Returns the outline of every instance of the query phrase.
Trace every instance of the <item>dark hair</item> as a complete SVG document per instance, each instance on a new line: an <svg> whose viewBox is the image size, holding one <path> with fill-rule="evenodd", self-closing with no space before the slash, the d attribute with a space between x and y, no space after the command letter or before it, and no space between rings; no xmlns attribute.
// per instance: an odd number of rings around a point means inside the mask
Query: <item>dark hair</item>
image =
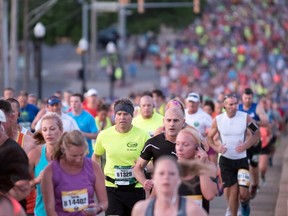
<svg viewBox="0 0 288 216"><path fill-rule="evenodd" d="M145 91L142 93L142 97L145 96L150 96L152 99L153 96L151 92L149 91Z"/></svg>
<svg viewBox="0 0 288 216"><path fill-rule="evenodd" d="M16 104L18 112L18 117L20 117L20 112L21 114L20 108L20 104L18 100L14 98L9 98L5 100L7 101L11 104Z"/></svg>
<svg viewBox="0 0 288 216"><path fill-rule="evenodd" d="M125 105L132 106L134 109L134 106L131 100L127 98L123 98L116 100L114 104L114 110L115 108L118 104L121 105Z"/></svg>
<svg viewBox="0 0 288 216"><path fill-rule="evenodd" d="M163 93L160 89L154 89L152 92L152 94L156 94L157 96L163 98L161 99L165 99L165 97Z"/></svg>
<svg viewBox="0 0 288 216"><path fill-rule="evenodd" d="M85 101L84 100L84 98L82 94L78 93L75 93L70 96L72 97L79 97L81 102Z"/></svg>
<svg viewBox="0 0 288 216"><path fill-rule="evenodd" d="M19 92L19 96L23 96L28 97L28 92L24 90L22 90Z"/></svg>
<svg viewBox="0 0 288 216"><path fill-rule="evenodd" d="M0 102L0 108L5 114L9 114L13 113L12 107L10 103L11 102L9 102L5 100L1 99Z"/></svg>
<svg viewBox="0 0 288 216"><path fill-rule="evenodd" d="M214 113L215 107L215 105L213 101L211 100L205 100L203 106L210 106L210 107Z"/></svg>
<svg viewBox="0 0 288 216"><path fill-rule="evenodd" d="M10 87L6 87L5 89L4 87L4 91L8 91L6 90L11 91L15 92L14 88Z"/></svg>
<svg viewBox="0 0 288 216"><path fill-rule="evenodd" d="M99 112L101 111L105 111L109 112L109 105L102 103L100 103L97 108L98 113Z"/></svg>
<svg viewBox="0 0 288 216"><path fill-rule="evenodd" d="M251 88L245 88L243 94L249 95L253 95L254 94Z"/></svg>

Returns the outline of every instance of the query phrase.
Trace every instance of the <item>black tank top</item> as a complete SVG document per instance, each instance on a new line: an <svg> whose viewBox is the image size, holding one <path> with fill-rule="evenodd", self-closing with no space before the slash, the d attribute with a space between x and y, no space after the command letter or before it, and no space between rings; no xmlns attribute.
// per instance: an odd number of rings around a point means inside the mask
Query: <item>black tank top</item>
<svg viewBox="0 0 288 216"><path fill-rule="evenodd" d="M182 196L196 196L193 198L197 198L198 202L196 201L197 205L199 202L200 201L202 201L202 206L199 206L206 210L207 213L209 213L209 201L205 199L203 195L202 194L200 184L200 180L199 176L197 176L189 180L185 181L180 185L179 190L179 195Z"/></svg>
<svg viewBox="0 0 288 216"><path fill-rule="evenodd" d="M179 197L179 206L177 216L185 216L187 215L186 210L186 198L184 197ZM152 199L148 205L147 209L146 210L145 216L154 216L154 208L156 199Z"/></svg>

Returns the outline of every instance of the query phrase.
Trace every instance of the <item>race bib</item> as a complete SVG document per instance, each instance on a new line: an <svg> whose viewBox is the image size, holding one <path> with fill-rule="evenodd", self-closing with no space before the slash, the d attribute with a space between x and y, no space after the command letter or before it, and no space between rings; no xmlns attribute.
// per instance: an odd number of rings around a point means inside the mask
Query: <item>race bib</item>
<svg viewBox="0 0 288 216"><path fill-rule="evenodd" d="M117 185L130 185L135 183L136 181L135 176L134 178L133 168L132 170L131 166L116 166L114 167L115 183Z"/></svg>
<svg viewBox="0 0 288 216"><path fill-rule="evenodd" d="M202 195L190 195L188 196L187 197L187 198L192 199L196 204L202 208L203 204L203 202Z"/></svg>
<svg viewBox="0 0 288 216"><path fill-rule="evenodd" d="M87 189L83 189L81 190L67 191L63 191L61 192L62 200L62 206L64 211L69 212L77 212L82 210L88 207L88 193Z"/></svg>
<svg viewBox="0 0 288 216"><path fill-rule="evenodd" d="M249 170L241 169L238 170L238 175L237 177L238 181L238 185L240 186L249 187L250 185L250 177Z"/></svg>

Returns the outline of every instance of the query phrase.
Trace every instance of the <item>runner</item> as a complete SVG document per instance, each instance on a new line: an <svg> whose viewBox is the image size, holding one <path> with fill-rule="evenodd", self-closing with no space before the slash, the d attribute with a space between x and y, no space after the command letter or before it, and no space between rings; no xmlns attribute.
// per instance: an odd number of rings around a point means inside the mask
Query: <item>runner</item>
<svg viewBox="0 0 288 216"><path fill-rule="evenodd" d="M29 152L28 156L29 160L29 164L30 172L31 176L34 176L34 178L31 182L31 187L36 187L36 203L34 211L35 215L47 216L44 206L40 184L42 180L43 175L43 171L52 159L52 156L59 140L63 132L63 124L59 116L55 113L48 113L43 116L41 123L41 129L34 134L34 138L37 139L38 143L45 145L41 145Z"/></svg>
<svg viewBox="0 0 288 216"><path fill-rule="evenodd" d="M221 154L219 162L224 189L224 193L230 210L232 215L236 216L240 198L241 206L241 212L243 216L250 216L250 209L249 202L250 196L249 191L250 181L249 168L246 150L250 148L260 137L260 133L257 124L252 119L252 118L245 113L237 110L238 104L238 100L236 96L231 94L224 97L224 107L226 111L215 118L207 137L207 140L210 146L217 152ZM214 136L219 133L221 142L214 143Z"/></svg>
<svg viewBox="0 0 288 216"><path fill-rule="evenodd" d="M166 215L191 216L195 215L200 216L207 215L204 210L199 207L192 199L188 199L184 197L178 196L178 190L181 183L181 177L179 165L177 163L176 158L167 156L162 156L157 161L155 165L155 171L153 177L154 186L155 190L155 197L139 202L135 205L133 209L132 216L143 216ZM205 168L203 164L191 164L185 163L184 173L190 172L193 175L197 175Z"/></svg>
<svg viewBox="0 0 288 216"><path fill-rule="evenodd" d="M147 179L144 174L144 170L151 159L154 165L158 158L164 155L168 155L173 156L177 159L175 148L175 144L176 138L179 132L183 127L185 125L184 114L179 108L172 107L165 112L164 120L163 120L165 132L158 135L147 140L139 158L134 168L134 174L138 181L142 184L145 191L148 192L152 189L153 185L153 181L151 179Z"/></svg>
<svg viewBox="0 0 288 216"><path fill-rule="evenodd" d="M207 165L210 168L208 172L202 175L198 176L193 175L188 173L183 180L183 182L180 186L179 190L179 194L195 201L199 206L204 208L209 215L209 201L215 197L218 192L217 187L217 177L216 179L217 168L213 162L209 161L207 153L200 147L200 137L198 133L194 130L190 128L186 127L179 132L177 136L176 143L176 151L179 162L188 160L191 161L200 161Z"/></svg>
<svg viewBox="0 0 288 216"><path fill-rule="evenodd" d="M161 126L162 126L163 122L163 116L153 111L153 107L154 107L153 103L153 99L152 97L148 95L145 95L141 97L140 102L140 115L137 116L133 118L132 124L137 127L140 128L145 131L152 137L154 136L154 131Z"/></svg>
<svg viewBox="0 0 288 216"><path fill-rule="evenodd" d="M133 103L129 99L123 98L116 101L114 105L115 121L115 125L107 129L100 132L97 138L92 159L100 163L100 156L106 153L106 163L104 167L104 174L106 179L105 183L108 197L109 205L105 215L121 215L126 216L131 215L132 208L136 202L142 199L145 199L145 193L140 183L135 179L132 167L139 156L144 144L149 137L147 133L136 127L131 124L134 111Z"/></svg>
<svg viewBox="0 0 288 216"><path fill-rule="evenodd" d="M90 159L85 157L88 149L88 148L85 138L80 131L75 130L70 132L65 132L62 136L59 142L56 150L53 154L53 160L45 169L41 185L44 203L47 215L71 216L88 215L97 215L106 210L108 205L107 195L104 182L105 180L101 167ZM96 193L97 203L93 200Z"/></svg>
<svg viewBox="0 0 288 216"><path fill-rule="evenodd" d="M243 92L242 97L242 104L239 104L239 106L238 110L241 111L245 112L261 127L268 127L269 125L268 117L265 112L262 106L258 104L253 102L253 98L254 94L252 90L250 88L246 88ZM250 166L250 173L252 178L251 185L251 192L250 190L251 199L254 199L257 193L257 190L259 186L259 168L258 166L260 153L261 151L261 141L256 141L258 142L254 143L252 147L247 151L247 155Z"/></svg>
<svg viewBox="0 0 288 216"><path fill-rule="evenodd" d="M59 97L52 95L52 96L48 98L47 111L47 113L51 112L55 113L59 115L63 124L63 127L64 131L80 130L76 122L73 118L66 114L62 112L62 105L60 100ZM42 118L36 123L35 129L36 131L40 129Z"/></svg>
<svg viewBox="0 0 288 216"><path fill-rule="evenodd" d="M67 113L70 116L75 120L82 133L86 139L86 140L88 144L88 149L89 153L88 153L87 157L91 158L93 153L92 140L96 140L98 130L93 116L82 108L83 96L80 94L74 93L70 98L70 103L71 111Z"/></svg>

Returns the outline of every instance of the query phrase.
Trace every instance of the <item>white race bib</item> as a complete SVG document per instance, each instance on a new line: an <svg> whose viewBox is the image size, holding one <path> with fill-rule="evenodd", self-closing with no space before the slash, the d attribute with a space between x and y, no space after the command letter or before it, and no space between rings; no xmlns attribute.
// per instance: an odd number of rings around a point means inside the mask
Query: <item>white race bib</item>
<svg viewBox="0 0 288 216"><path fill-rule="evenodd" d="M190 195L188 196L187 197L187 198L192 199L196 204L202 208L203 204L203 202L202 195Z"/></svg>
<svg viewBox="0 0 288 216"><path fill-rule="evenodd" d="M239 168L237 177L238 181L238 185L240 186L249 187L250 185L250 177L249 170L244 169L240 169Z"/></svg>
<svg viewBox="0 0 288 216"><path fill-rule="evenodd" d="M69 212L77 212L82 210L88 207L88 191L87 189L83 189L81 190L67 191L63 191L61 192L62 198L62 206L64 211Z"/></svg>
<svg viewBox="0 0 288 216"><path fill-rule="evenodd" d="M136 181L134 177L133 168L130 167L132 166L116 166L114 167L115 183L117 185L130 185L135 183Z"/></svg>

